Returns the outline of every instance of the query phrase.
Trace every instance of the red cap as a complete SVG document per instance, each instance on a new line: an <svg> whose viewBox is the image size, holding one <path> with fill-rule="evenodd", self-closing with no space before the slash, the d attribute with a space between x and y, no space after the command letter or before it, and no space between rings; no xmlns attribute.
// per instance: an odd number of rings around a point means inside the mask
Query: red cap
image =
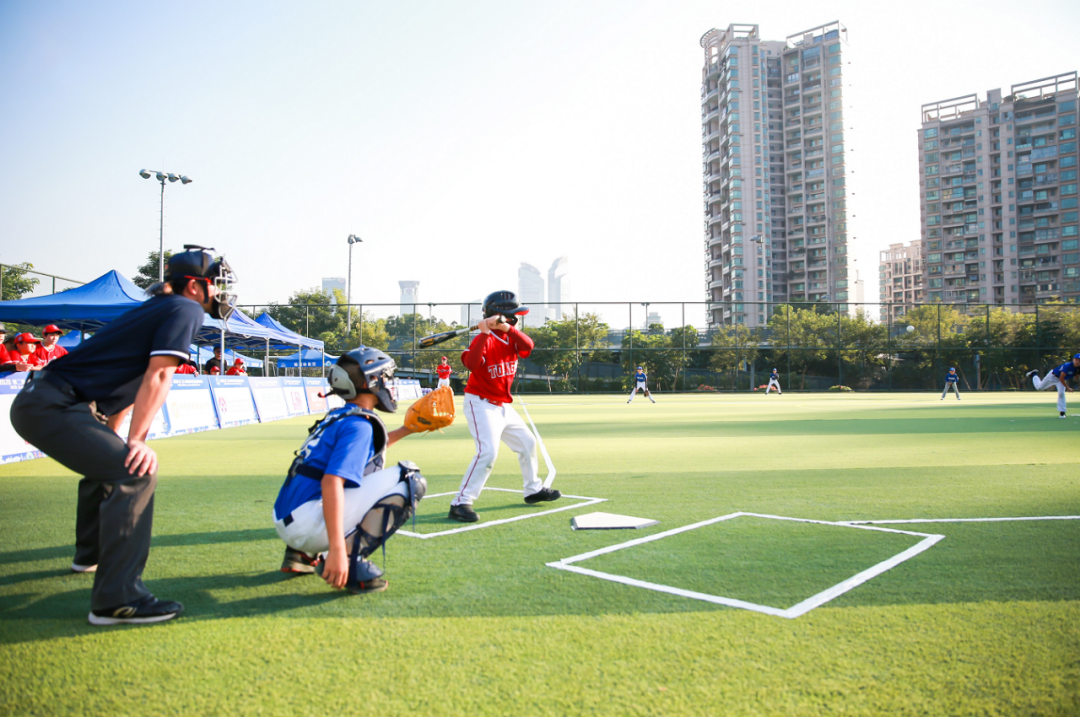
<svg viewBox="0 0 1080 717"><path fill-rule="evenodd" d="M33 334L27 332L19 334L15 337L15 343L41 343L41 340L33 336Z"/></svg>
<svg viewBox="0 0 1080 717"><path fill-rule="evenodd" d="M234 360L234 365L243 365L244 362L242 358L238 357Z"/></svg>
<svg viewBox="0 0 1080 717"><path fill-rule="evenodd" d="M447 357L442 355L441 360L447 360Z"/></svg>
<svg viewBox="0 0 1080 717"><path fill-rule="evenodd" d="M63 334L63 331L58 327L56 325L50 324L43 329L43 335L54 334Z"/></svg>

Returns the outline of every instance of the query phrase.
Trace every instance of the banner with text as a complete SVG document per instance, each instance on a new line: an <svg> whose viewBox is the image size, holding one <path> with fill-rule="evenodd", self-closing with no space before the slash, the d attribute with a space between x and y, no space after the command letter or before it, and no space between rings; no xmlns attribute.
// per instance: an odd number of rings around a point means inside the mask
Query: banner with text
<svg viewBox="0 0 1080 717"><path fill-rule="evenodd" d="M10 422L10 408L17 394L21 391L26 379L27 373L7 373L0 375L0 464L26 460L43 456L43 454L20 437L15 431Z"/></svg>
<svg viewBox="0 0 1080 717"><path fill-rule="evenodd" d="M295 416L308 415L309 411L304 382L304 378L297 378L283 377L281 381L287 409L290 417Z"/></svg>
<svg viewBox="0 0 1080 717"><path fill-rule="evenodd" d="M208 378L215 403L220 428L225 428L258 422L255 405L247 377L232 376L217 376Z"/></svg>
<svg viewBox="0 0 1080 717"><path fill-rule="evenodd" d="M259 421L263 423L284 419L290 417L283 390L281 378L263 378L255 377L248 379L254 401L257 408Z"/></svg>
<svg viewBox="0 0 1080 717"><path fill-rule="evenodd" d="M174 376L171 389L166 399L165 407L168 424L169 435L177 435L215 429L220 427L207 376Z"/></svg>

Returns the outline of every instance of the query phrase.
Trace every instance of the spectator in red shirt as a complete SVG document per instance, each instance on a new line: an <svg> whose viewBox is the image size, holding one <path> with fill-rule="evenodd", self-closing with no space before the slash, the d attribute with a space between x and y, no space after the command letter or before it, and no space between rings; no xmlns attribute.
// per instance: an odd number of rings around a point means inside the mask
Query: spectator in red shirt
<svg viewBox="0 0 1080 717"><path fill-rule="evenodd" d="M14 350L9 351L6 345L7 339L6 327L0 323L0 373L14 372L24 372L29 369L29 365L22 359L20 354ZM12 343L12 349L14 349L13 342Z"/></svg>
<svg viewBox="0 0 1080 717"><path fill-rule="evenodd" d="M494 466L500 441L505 442L518 456L523 478L523 493L526 504L558 500L562 493L544 486L538 475L536 439L511 405L513 400L510 391L520 358L527 358L535 345L528 336L516 328L518 316L528 313L528 307L521 306L513 292L500 290L489 295L483 303L484 318L478 325L479 332L462 356L463 363L470 373L465 392L464 410L469 428L476 445L476 454L470 463L458 492L452 501L448 518L469 524L479 519L472 505L479 496Z"/></svg>
<svg viewBox="0 0 1080 717"><path fill-rule="evenodd" d="M230 376L237 375L247 375L244 365L243 358L237 357L234 362L233 366L230 367L225 374Z"/></svg>
<svg viewBox="0 0 1080 717"><path fill-rule="evenodd" d="M24 362L28 367L28 371L39 371L46 365L47 361L39 356L37 352L42 342L30 333L26 332L16 336L14 341L17 354L16 360Z"/></svg>
<svg viewBox="0 0 1080 717"><path fill-rule="evenodd" d="M54 325L47 325L43 332L43 338L41 344L37 349L35 353L37 357L44 361L45 365L56 359L68 354L68 350L58 344L58 340L63 334L62 330Z"/></svg>
<svg viewBox="0 0 1080 717"><path fill-rule="evenodd" d="M177 374L198 375L197 365L189 359L187 360L183 360L174 373Z"/></svg>

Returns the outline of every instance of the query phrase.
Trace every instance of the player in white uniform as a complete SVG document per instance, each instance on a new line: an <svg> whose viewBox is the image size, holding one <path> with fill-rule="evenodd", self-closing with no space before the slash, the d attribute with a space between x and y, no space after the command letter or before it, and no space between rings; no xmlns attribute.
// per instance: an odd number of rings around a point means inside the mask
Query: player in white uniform
<svg viewBox="0 0 1080 717"><path fill-rule="evenodd" d="M766 395L775 387L778 394L782 395L782 391L780 387L778 370L774 368L770 376L767 388L765 393Z"/></svg>
<svg viewBox="0 0 1080 717"><path fill-rule="evenodd" d="M638 366L636 370L635 379L635 385L631 392L630 397L627 403L631 403L636 395L638 391L643 391L648 399L653 403L656 403L647 387L647 376L642 366Z"/></svg>
<svg viewBox="0 0 1080 717"><path fill-rule="evenodd" d="M1058 393L1057 407L1059 412L1059 418L1066 419L1066 402L1065 393L1073 390L1068 384L1080 368L1080 353L1077 353L1068 361L1053 369L1041 380L1036 369L1026 375L1032 379L1035 390L1047 390L1054 387Z"/></svg>
<svg viewBox="0 0 1080 717"><path fill-rule="evenodd" d="M941 400L945 400L944 399L951 388L955 393L957 400L961 400L958 388L958 382L959 378L954 367L951 367L946 377L945 387L941 396Z"/></svg>

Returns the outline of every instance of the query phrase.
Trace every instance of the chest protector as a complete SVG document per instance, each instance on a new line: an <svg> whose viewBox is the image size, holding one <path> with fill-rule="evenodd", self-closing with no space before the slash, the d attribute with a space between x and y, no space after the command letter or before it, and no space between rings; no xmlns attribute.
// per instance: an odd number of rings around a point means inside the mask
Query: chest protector
<svg viewBox="0 0 1080 717"><path fill-rule="evenodd" d="M384 423L376 413L353 404L349 404L342 408L334 409L309 429L309 435L296 453L296 457L289 468L286 484L298 475L318 481L322 481L325 471L306 464L311 453L321 440L327 428L339 421L351 416L362 416L371 423L373 431L373 455L364 468L364 475L368 475L384 468L385 454L388 444L388 434Z"/></svg>

